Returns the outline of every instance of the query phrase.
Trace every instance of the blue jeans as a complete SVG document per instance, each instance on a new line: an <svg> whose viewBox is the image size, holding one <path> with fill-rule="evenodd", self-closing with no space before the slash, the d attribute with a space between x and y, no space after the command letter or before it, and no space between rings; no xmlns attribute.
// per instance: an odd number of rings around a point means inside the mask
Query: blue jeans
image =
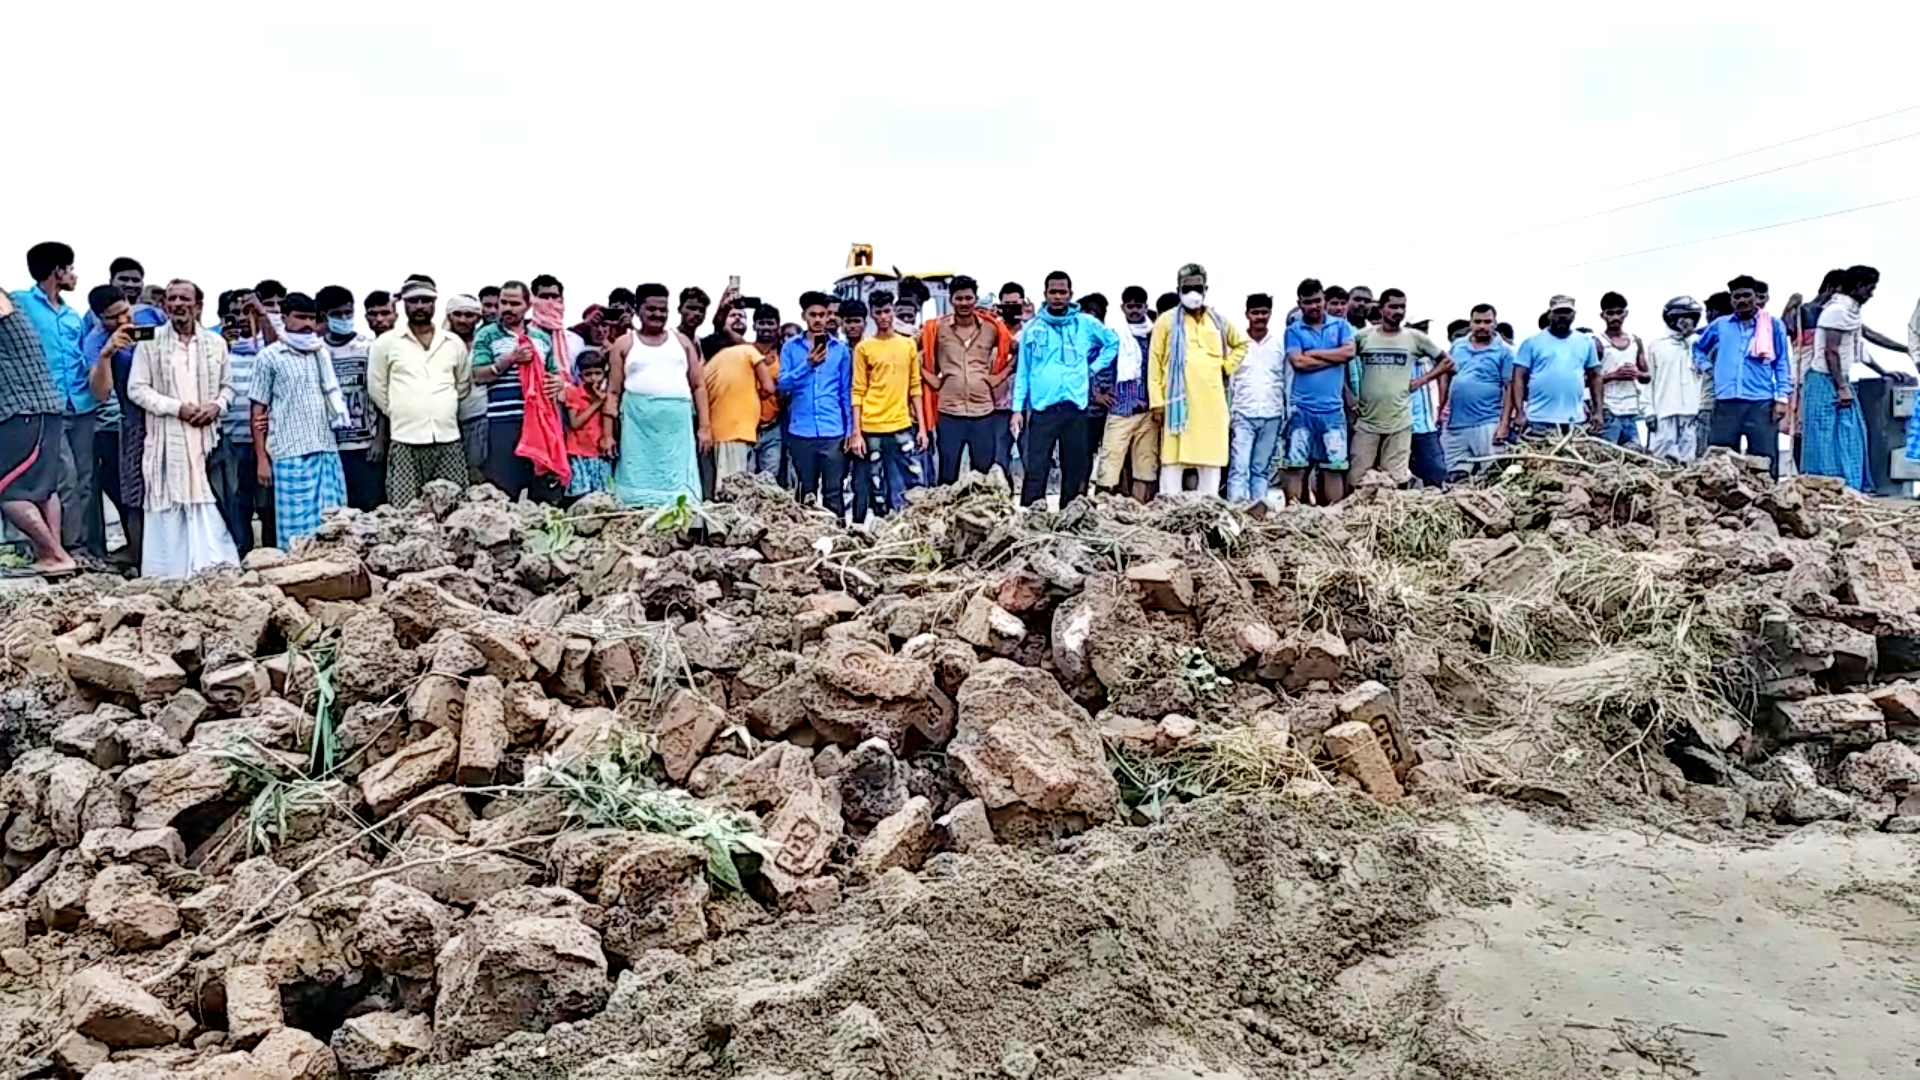
<svg viewBox="0 0 1920 1080"><path fill-rule="evenodd" d="M824 507L838 518L843 516L845 509L843 485L846 473L847 461L841 438L803 438L795 436L784 440L789 453L788 460L796 478L798 495L802 502L817 494Z"/></svg>
<svg viewBox="0 0 1920 1080"><path fill-rule="evenodd" d="M875 514L882 515L904 508L907 488L918 471L913 429L909 427L896 433L865 433L866 455L853 461L853 520L862 523L866 518L870 507ZM880 480L881 487L876 492L874 480Z"/></svg>
<svg viewBox="0 0 1920 1080"><path fill-rule="evenodd" d="M1228 501L1244 503L1261 500L1267 493L1271 479L1271 466L1283 422L1282 417L1252 417L1234 414L1230 418L1229 462L1226 483Z"/></svg>
<svg viewBox="0 0 1920 1080"><path fill-rule="evenodd" d="M783 468L783 441L780 425L774 422L759 429L756 444L750 456L752 472L775 479L782 484L787 483Z"/></svg>
<svg viewBox="0 0 1920 1080"><path fill-rule="evenodd" d="M1638 419L1637 415L1616 413L1608 411L1605 415L1601 438L1612 445L1639 446Z"/></svg>
<svg viewBox="0 0 1920 1080"><path fill-rule="evenodd" d="M1444 486L1448 478L1448 466L1442 436L1439 432L1414 433L1412 438L1410 467L1413 475L1428 486L1436 487Z"/></svg>

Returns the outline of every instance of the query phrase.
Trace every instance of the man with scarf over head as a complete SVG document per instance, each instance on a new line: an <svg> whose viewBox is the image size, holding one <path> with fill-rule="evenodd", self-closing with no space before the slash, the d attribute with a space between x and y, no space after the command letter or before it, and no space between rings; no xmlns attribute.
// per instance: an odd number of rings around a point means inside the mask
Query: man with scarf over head
<svg viewBox="0 0 1920 1080"><path fill-rule="evenodd" d="M347 505L347 483L335 432L352 422L330 350L318 332L318 301L302 293L291 293L282 301L282 328L277 341L256 355L250 391L254 451L259 485L273 489L276 546L288 551L296 540L317 533L325 511Z"/></svg>
<svg viewBox="0 0 1920 1080"><path fill-rule="evenodd" d="M401 288L406 323L378 336L369 355L368 389L376 408L389 417L387 488L390 503L402 507L412 504L427 481L442 478L464 488L467 474L458 419L459 404L474 377L464 343L434 320L437 293L434 282L415 278Z"/></svg>
<svg viewBox="0 0 1920 1080"><path fill-rule="evenodd" d="M1203 266L1189 262L1176 273L1180 306L1158 317L1149 348L1149 400L1162 425L1160 495L1180 494L1186 469L1198 471L1198 492L1219 495L1222 470L1229 461L1229 417L1226 395L1226 383L1247 353L1251 343L1243 331L1206 305L1207 275Z"/></svg>
<svg viewBox="0 0 1920 1080"><path fill-rule="evenodd" d="M458 413L469 484L482 483L481 469L485 462L488 444L487 431L488 388L476 382L470 384L460 403ZM445 304L445 326L471 354L476 335L484 320L484 307L479 298L469 294L458 294ZM497 309L498 288L494 288L494 298Z"/></svg>
<svg viewBox="0 0 1920 1080"><path fill-rule="evenodd" d="M1111 371L1119 348L1118 336L1072 302L1073 288L1069 274L1055 270L1045 279L1044 307L1019 331L1019 359L1015 370L1010 433L1017 440L1023 427L1028 430L1021 505L1034 505L1045 498L1056 447L1060 463L1062 508L1087 490L1091 463L1086 451L1087 415L1094 375Z"/></svg>
<svg viewBox="0 0 1920 1080"><path fill-rule="evenodd" d="M137 345L130 372L128 397L147 414L143 460L145 499L143 525L142 576L164 578L187 577L216 565L237 565L238 554L209 480L207 463L220 437L218 424L234 393L228 365L227 345L221 337L196 325L204 294L192 281L176 280L168 284L164 300L169 323L157 329L154 337Z"/></svg>

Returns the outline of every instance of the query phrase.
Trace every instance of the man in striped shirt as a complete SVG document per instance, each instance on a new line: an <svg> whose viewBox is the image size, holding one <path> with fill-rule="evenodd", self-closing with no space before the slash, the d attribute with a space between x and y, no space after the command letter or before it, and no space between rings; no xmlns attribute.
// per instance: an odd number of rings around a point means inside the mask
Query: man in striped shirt
<svg viewBox="0 0 1920 1080"><path fill-rule="evenodd" d="M1160 430L1147 402L1147 375L1145 362L1154 322L1148 313L1148 296L1145 289L1135 284L1123 290L1121 306L1125 323L1112 326L1120 347L1114 367L1096 377L1111 397L1095 470L1095 485L1105 490L1116 490L1131 465L1130 494L1143 503L1151 500L1159 468Z"/></svg>

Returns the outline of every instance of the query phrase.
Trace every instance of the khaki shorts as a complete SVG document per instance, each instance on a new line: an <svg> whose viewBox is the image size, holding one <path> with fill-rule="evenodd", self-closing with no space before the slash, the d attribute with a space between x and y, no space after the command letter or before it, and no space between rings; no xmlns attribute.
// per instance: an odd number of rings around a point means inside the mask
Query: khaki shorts
<svg viewBox="0 0 1920 1080"><path fill-rule="evenodd" d="M1397 484L1407 484L1411 478L1412 429L1408 428L1394 433L1383 435L1357 430L1352 431L1349 462L1349 476L1356 484L1370 470L1377 469L1390 475Z"/></svg>
<svg viewBox="0 0 1920 1080"><path fill-rule="evenodd" d="M1111 415L1107 417L1095 471L1095 485L1104 488L1114 488L1121 482L1124 468L1130 463L1132 476L1135 482L1148 483L1157 478L1160 462L1160 426L1149 411L1144 411L1125 417Z"/></svg>

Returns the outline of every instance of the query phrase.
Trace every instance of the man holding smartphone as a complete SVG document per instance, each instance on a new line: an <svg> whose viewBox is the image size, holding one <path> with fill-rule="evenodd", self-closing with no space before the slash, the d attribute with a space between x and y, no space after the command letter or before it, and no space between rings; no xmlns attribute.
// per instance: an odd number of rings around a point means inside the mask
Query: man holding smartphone
<svg viewBox="0 0 1920 1080"><path fill-rule="evenodd" d="M152 338L157 327L166 324L166 314L159 308L142 302L138 288L130 300L117 271L114 284L120 289L122 304L110 304L105 312L96 313L81 347L83 356L101 359L110 369L111 392L120 409L114 461L100 463L114 472L118 482L111 484L127 545L115 557L137 567L140 561L144 488L142 457L146 421L144 411L131 404L126 395L135 344ZM103 478L102 489L110 487Z"/></svg>
<svg viewBox="0 0 1920 1080"><path fill-rule="evenodd" d="M816 496L836 518L845 518L846 442L853 431L851 353L846 344L832 337L827 330L829 295L812 290L799 297L807 331L785 343L780 353L777 390L788 402L787 453L797 475L799 497L804 500ZM843 326L847 305L842 305Z"/></svg>

